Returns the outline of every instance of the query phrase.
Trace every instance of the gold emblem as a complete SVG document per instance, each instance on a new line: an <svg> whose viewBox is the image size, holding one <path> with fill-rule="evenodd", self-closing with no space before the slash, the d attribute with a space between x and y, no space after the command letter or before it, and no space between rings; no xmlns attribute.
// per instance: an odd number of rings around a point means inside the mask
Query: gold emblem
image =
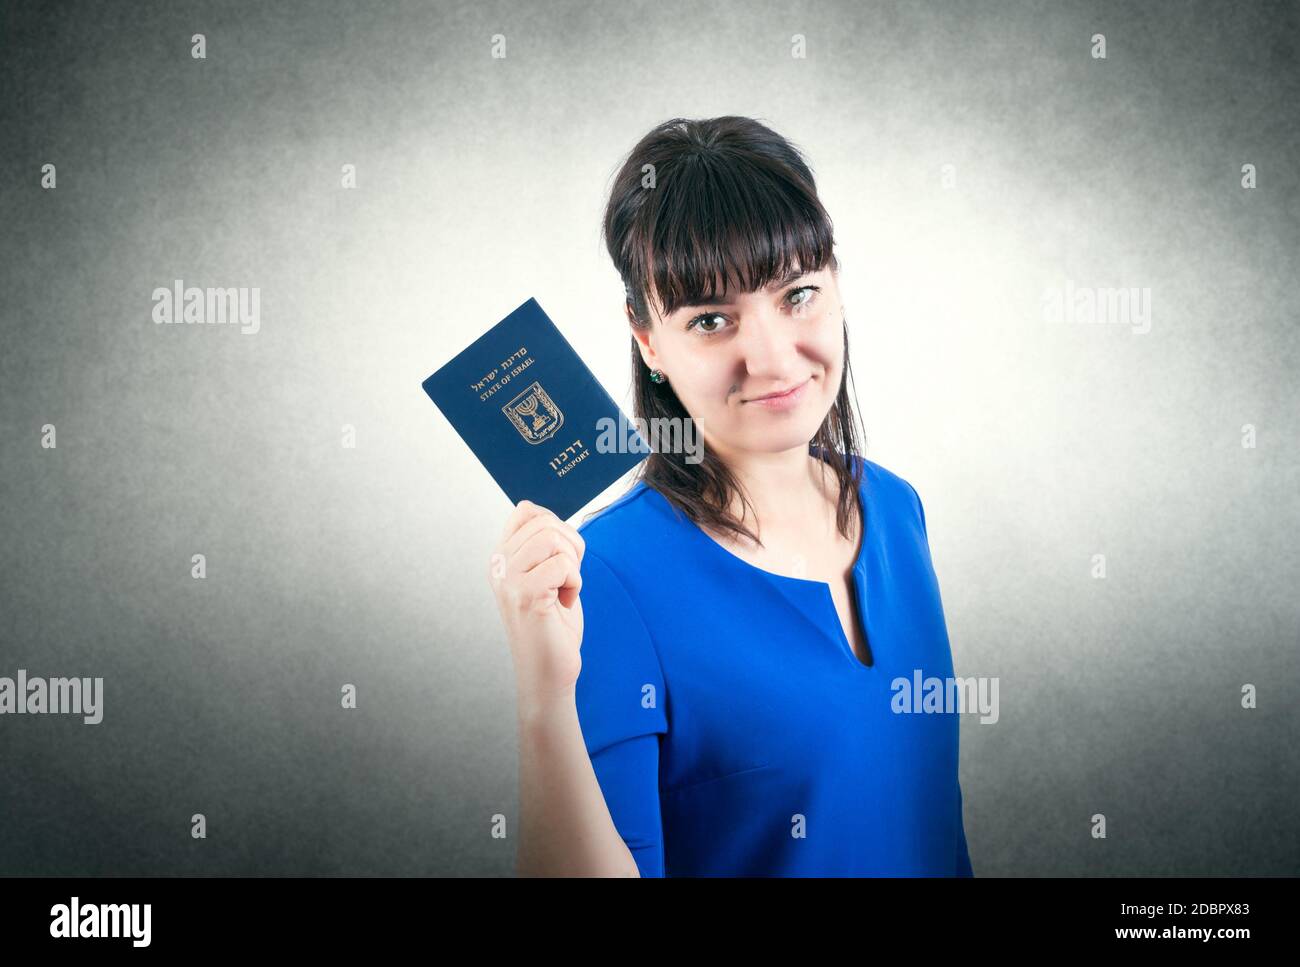
<svg viewBox="0 0 1300 967"><path fill-rule="evenodd" d="M526 441L531 444L538 444L550 439L563 424L564 420L563 414L538 382L534 381L530 386L505 405L502 410Z"/></svg>

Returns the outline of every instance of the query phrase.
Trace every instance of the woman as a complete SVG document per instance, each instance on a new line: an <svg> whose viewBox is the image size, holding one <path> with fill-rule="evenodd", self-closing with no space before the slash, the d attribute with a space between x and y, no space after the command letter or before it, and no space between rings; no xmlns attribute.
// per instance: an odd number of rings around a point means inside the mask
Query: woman
<svg viewBox="0 0 1300 967"><path fill-rule="evenodd" d="M952 660L919 497L907 482L858 455L848 392L848 345L830 219L818 200L812 174L792 145L752 118L726 117L660 124L635 146L615 180L604 221L605 243L626 287L638 418L696 419L705 445L703 462L672 452L652 453L632 489L575 529L542 507L523 500L511 513L495 555L491 575L517 672L521 814L518 866L521 875L970 875L958 779L958 718L952 713L914 711L899 691L925 678L952 678Z"/></svg>

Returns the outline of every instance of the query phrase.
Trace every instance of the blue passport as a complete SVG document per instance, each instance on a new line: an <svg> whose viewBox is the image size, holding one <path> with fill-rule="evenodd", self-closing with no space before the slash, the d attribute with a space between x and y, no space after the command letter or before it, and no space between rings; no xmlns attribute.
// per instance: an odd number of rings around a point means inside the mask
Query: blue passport
<svg viewBox="0 0 1300 967"><path fill-rule="evenodd" d="M524 498L547 508L565 521L650 454L648 446L534 298L530 298L425 380L421 386L514 504Z"/></svg>

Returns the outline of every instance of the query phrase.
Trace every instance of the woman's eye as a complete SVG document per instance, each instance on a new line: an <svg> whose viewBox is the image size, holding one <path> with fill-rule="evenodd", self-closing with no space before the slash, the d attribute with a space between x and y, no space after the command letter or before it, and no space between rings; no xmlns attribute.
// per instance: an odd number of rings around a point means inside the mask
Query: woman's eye
<svg viewBox="0 0 1300 967"><path fill-rule="evenodd" d="M686 330L697 329L705 336L713 335L720 331L721 327L717 328L708 328L706 324L714 321L724 319L721 315L714 313L699 316L691 320L686 327Z"/></svg>
<svg viewBox="0 0 1300 967"><path fill-rule="evenodd" d="M791 303L795 308L801 308L810 304L815 297L815 293L821 290L819 286L809 285L794 290L790 293L790 297L798 296L803 293L806 296Z"/></svg>

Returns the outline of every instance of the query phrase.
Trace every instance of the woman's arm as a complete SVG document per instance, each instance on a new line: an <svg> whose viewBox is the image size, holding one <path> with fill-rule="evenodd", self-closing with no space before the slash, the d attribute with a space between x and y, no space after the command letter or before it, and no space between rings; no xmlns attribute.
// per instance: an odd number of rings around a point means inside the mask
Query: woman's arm
<svg viewBox="0 0 1300 967"><path fill-rule="evenodd" d="M573 693L539 701L521 690L518 703L520 824L516 874L523 876L639 876L639 868L612 819L583 741Z"/></svg>
<svg viewBox="0 0 1300 967"><path fill-rule="evenodd" d="M524 499L511 512L490 563L489 576L502 618L515 667L519 745L520 823L516 872L529 876L637 876L636 864L615 828L590 761L579 720L576 697L585 627L582 601L584 541L578 532L545 508Z"/></svg>
<svg viewBox="0 0 1300 967"><path fill-rule="evenodd" d="M489 570L514 662L517 696L520 814L516 873L525 876L618 876L663 875L658 789L659 737L669 726L657 697L666 694L662 674L644 624L617 577L596 555L587 553L583 535L544 508L525 500L511 513Z"/></svg>

